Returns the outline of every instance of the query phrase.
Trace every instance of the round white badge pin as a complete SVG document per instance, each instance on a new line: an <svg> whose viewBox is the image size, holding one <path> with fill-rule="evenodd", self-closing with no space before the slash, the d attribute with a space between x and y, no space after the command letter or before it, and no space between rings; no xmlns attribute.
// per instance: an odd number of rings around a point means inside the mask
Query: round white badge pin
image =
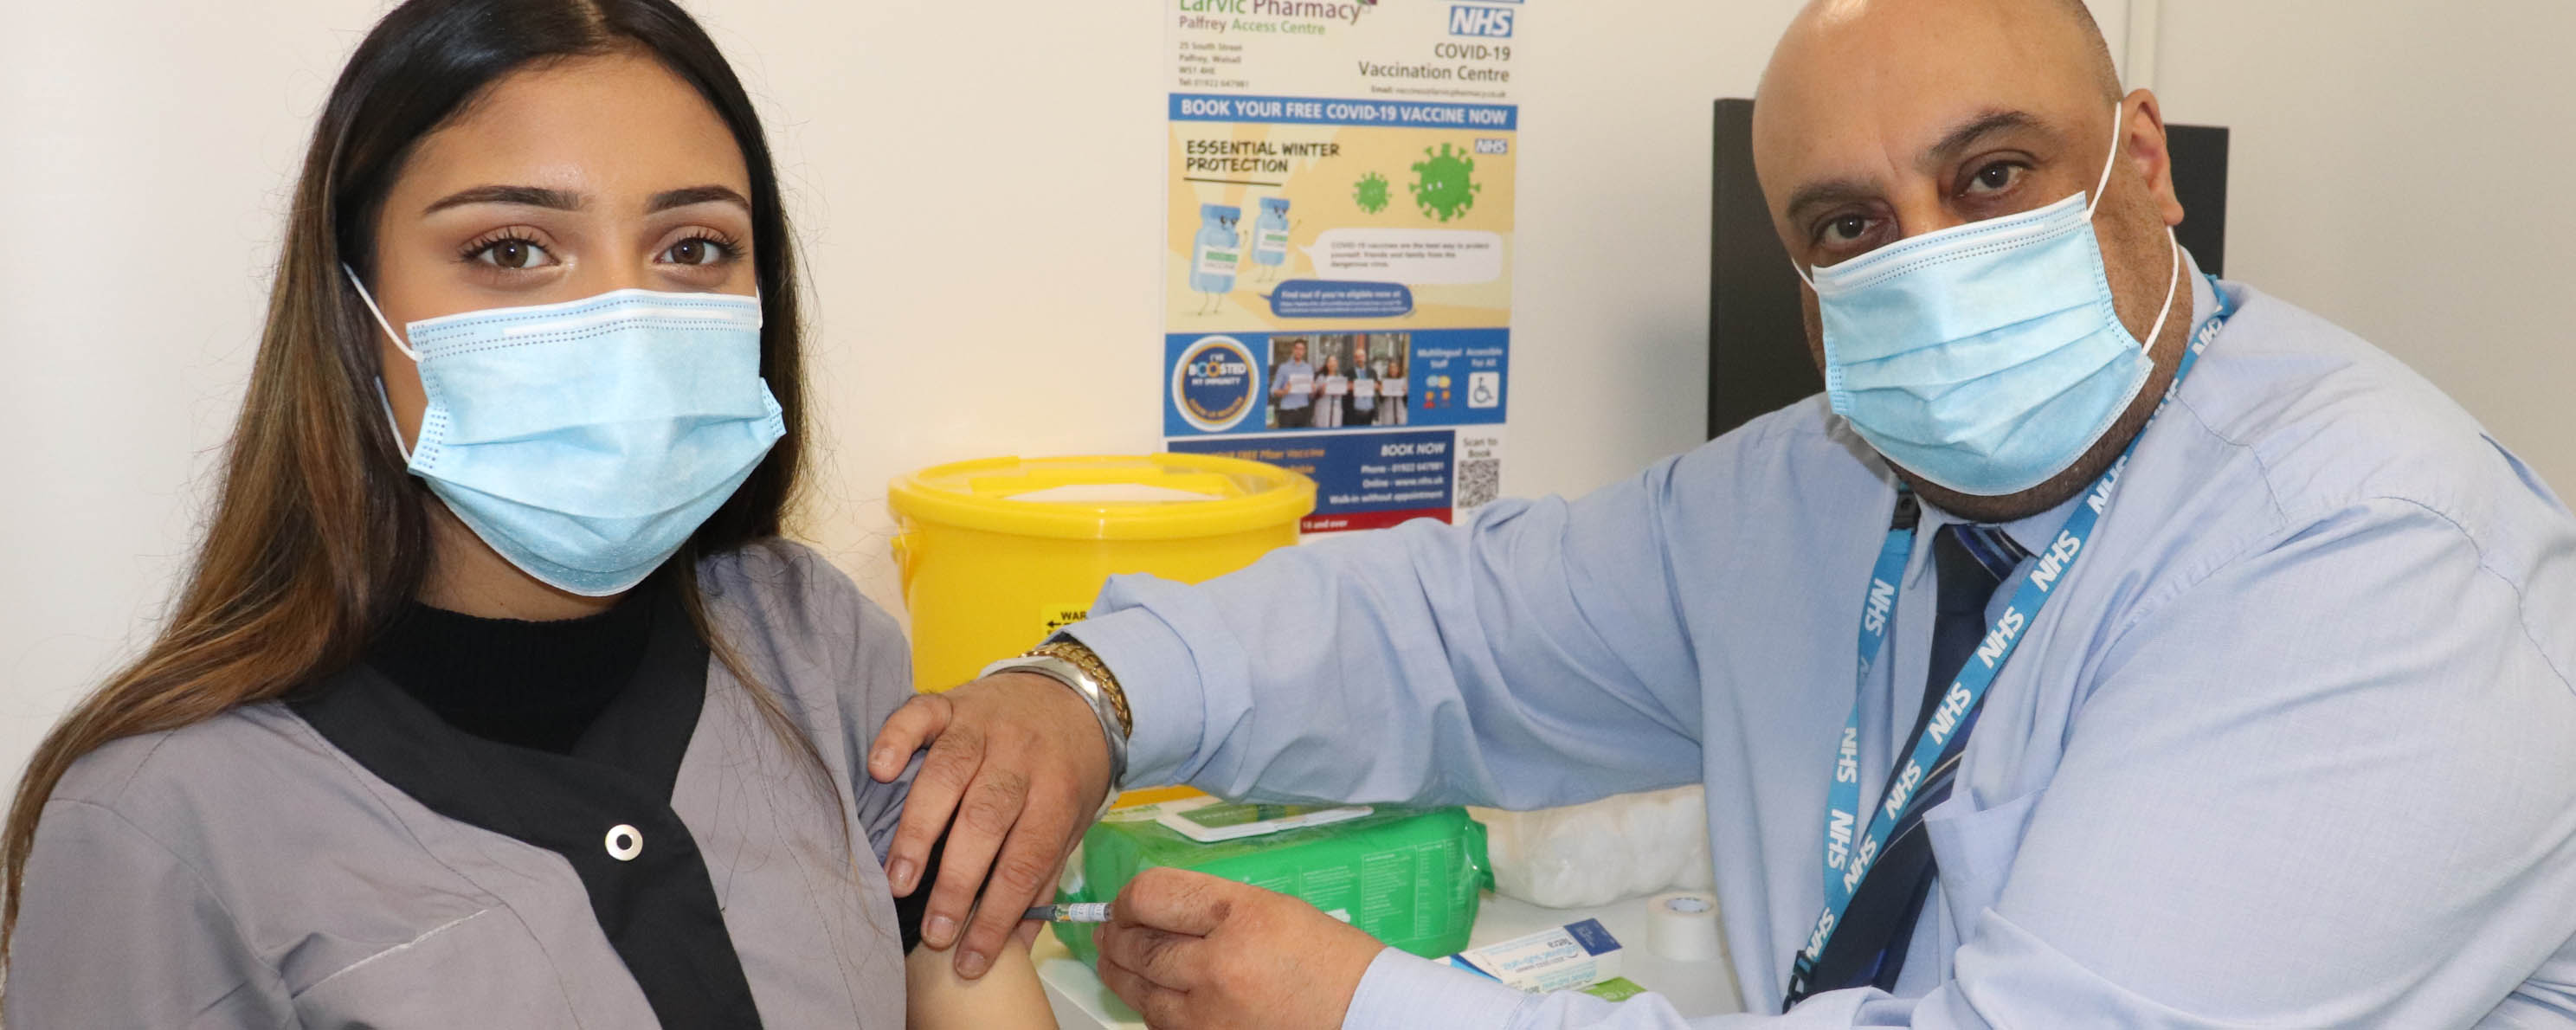
<svg viewBox="0 0 2576 1030"><path fill-rule="evenodd" d="M619 824L608 831L604 841L607 854L620 861L631 861L640 855L643 846L640 831L631 825Z"/></svg>

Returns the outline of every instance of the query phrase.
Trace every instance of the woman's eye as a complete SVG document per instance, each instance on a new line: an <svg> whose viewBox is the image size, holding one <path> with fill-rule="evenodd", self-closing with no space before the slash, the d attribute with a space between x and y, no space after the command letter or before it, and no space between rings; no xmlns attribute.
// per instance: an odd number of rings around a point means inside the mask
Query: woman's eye
<svg viewBox="0 0 2576 1030"><path fill-rule="evenodd" d="M521 270L554 264L552 257L544 248L529 240L513 238L494 241L479 248L472 256L474 260L505 269Z"/></svg>
<svg viewBox="0 0 2576 1030"><path fill-rule="evenodd" d="M1984 167L1977 171L1964 192L1971 194L2002 192L2017 183L2026 169L2022 165L2006 162L1999 162Z"/></svg>
<svg viewBox="0 0 2576 1030"><path fill-rule="evenodd" d="M661 254L661 260L673 264L694 266L716 264L731 257L732 251L728 245L706 237L694 237L677 242Z"/></svg>

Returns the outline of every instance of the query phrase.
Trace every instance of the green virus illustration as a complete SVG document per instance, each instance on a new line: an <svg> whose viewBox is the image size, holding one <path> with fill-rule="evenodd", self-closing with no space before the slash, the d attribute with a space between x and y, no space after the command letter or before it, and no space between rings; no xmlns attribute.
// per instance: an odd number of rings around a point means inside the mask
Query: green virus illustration
<svg viewBox="0 0 2576 1030"><path fill-rule="evenodd" d="M1365 212L1373 214L1383 211L1390 203L1389 181L1373 171L1356 181L1354 188L1354 203Z"/></svg>
<svg viewBox="0 0 2576 1030"><path fill-rule="evenodd" d="M1481 185L1473 181L1474 161L1463 151L1454 150L1450 144L1442 143L1436 152L1426 146L1426 159L1410 166L1417 176L1410 188L1424 215L1447 222L1473 208L1475 194L1481 191Z"/></svg>

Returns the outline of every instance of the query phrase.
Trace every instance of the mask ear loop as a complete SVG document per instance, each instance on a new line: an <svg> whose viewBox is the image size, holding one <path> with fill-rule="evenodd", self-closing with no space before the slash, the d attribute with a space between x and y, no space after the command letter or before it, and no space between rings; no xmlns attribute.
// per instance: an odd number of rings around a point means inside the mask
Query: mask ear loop
<svg viewBox="0 0 2576 1030"><path fill-rule="evenodd" d="M2142 349L2151 352L2173 308L2178 289L2182 264L2178 238L2168 226L2169 249L2172 256L2168 287L2164 302L2151 328L2141 340ZM2087 211L2088 222L2101 203L2107 189L2108 180L2120 154L2125 120L2123 104L2115 104L2110 150Z"/></svg>
<svg viewBox="0 0 2576 1030"><path fill-rule="evenodd" d="M2121 152L2121 142L2124 136L2124 104L2115 103L2112 135L2108 155L2087 209L2088 221L2092 217L2104 197L2109 177Z"/></svg>
<svg viewBox="0 0 2576 1030"><path fill-rule="evenodd" d="M392 327L352 267L344 263L341 267L368 310L389 340L399 350L417 364L422 358Z"/></svg>
<svg viewBox="0 0 2576 1030"><path fill-rule="evenodd" d="M395 332L353 268L344 263L340 266L367 308L390 342L417 365L421 361L419 353L412 348ZM393 410L381 374L375 384L380 403L399 453L408 465L413 455Z"/></svg>
<svg viewBox="0 0 2576 1030"><path fill-rule="evenodd" d="M2166 297L2153 325L2141 342L2142 350L2152 353L2153 347L2173 309L2179 286L2182 263L2178 240L2173 230L2168 227L2169 248L2172 256L2172 264Z"/></svg>

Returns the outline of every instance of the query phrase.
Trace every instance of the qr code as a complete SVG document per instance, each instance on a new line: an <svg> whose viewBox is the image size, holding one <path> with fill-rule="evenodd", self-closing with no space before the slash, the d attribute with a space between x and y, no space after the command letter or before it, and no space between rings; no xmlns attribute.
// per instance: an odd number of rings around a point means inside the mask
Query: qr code
<svg viewBox="0 0 2576 1030"><path fill-rule="evenodd" d="M1499 494L1499 459L1464 460L1458 463L1456 494L1454 504L1455 508L1464 509L1480 507L1494 500Z"/></svg>

